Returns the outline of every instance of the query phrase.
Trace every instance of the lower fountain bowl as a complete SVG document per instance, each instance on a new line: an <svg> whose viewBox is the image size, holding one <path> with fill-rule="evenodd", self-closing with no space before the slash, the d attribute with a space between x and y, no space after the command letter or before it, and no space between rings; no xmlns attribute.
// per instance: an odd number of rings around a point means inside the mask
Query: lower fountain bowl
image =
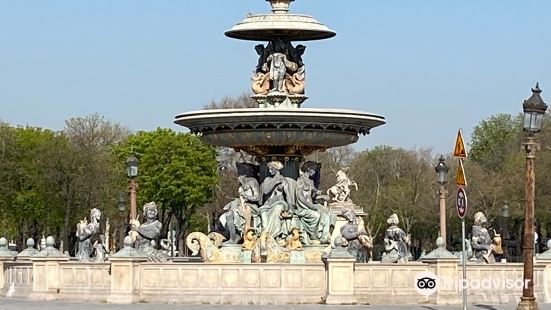
<svg viewBox="0 0 551 310"><path fill-rule="evenodd" d="M322 150L332 147L344 146L356 142L360 134L364 135L369 134L370 130L385 123L385 119L383 116L356 111L335 109L313 109L309 108L291 109L254 108L250 109L224 109L195 111L181 114L176 116L174 122L190 129L192 133L201 135L201 139L206 143L217 146L224 146L243 150L254 155L274 154L274 149L284 155L306 155L317 150Z"/></svg>

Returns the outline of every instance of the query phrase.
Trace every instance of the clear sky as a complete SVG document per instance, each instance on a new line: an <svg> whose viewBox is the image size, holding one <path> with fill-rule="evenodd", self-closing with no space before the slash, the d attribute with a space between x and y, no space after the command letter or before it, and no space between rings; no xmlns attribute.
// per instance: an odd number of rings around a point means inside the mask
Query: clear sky
<svg viewBox="0 0 551 310"><path fill-rule="evenodd" d="M536 81L540 82L544 100L551 104L551 0L465 0L461 1L433 0L297 0L292 4L291 12L311 15L338 33L330 40L308 42L304 60L307 67L307 94L310 98L303 107L354 109L384 115L388 123L373 130L370 136L361 138L355 149L360 150L383 144L407 148L431 147L437 153L452 151L457 129L462 127L467 144L474 125L495 113L520 113L522 101L528 97ZM253 42L229 39L222 34L249 13L269 12L269 5L264 0L140 0L24 1L0 0L0 119L13 125L22 124L61 130L65 119L97 112L134 130L168 127L185 131L172 123L174 116L183 112L199 109L206 103L226 95L235 96L249 90L251 73L257 61Z"/></svg>

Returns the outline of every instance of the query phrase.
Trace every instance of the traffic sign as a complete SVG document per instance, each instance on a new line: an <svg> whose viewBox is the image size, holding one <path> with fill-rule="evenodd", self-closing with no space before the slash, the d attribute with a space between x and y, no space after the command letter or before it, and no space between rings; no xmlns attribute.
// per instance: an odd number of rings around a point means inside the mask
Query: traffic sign
<svg viewBox="0 0 551 310"><path fill-rule="evenodd" d="M467 183L464 170L463 163L463 159L461 158L459 158L459 160L456 172L456 185L459 186L467 186Z"/></svg>
<svg viewBox="0 0 551 310"><path fill-rule="evenodd" d="M467 196L464 188L463 187L459 187L457 191L456 202L456 208L458 215L461 219L463 219L466 213L467 209Z"/></svg>
<svg viewBox="0 0 551 310"><path fill-rule="evenodd" d="M458 131L454 151L454 156L459 157L465 158L468 156L467 155L463 138L462 133L460 128Z"/></svg>

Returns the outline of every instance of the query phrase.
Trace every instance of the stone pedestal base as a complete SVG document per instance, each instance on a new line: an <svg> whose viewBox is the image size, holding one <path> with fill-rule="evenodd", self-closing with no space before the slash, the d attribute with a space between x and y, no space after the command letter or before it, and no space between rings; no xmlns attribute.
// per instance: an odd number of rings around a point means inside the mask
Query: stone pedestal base
<svg viewBox="0 0 551 310"><path fill-rule="evenodd" d="M108 303L121 304L130 304L137 303L142 301L142 298L138 295L118 294L110 294L106 300Z"/></svg>
<svg viewBox="0 0 551 310"><path fill-rule="evenodd" d="M31 259L33 263L33 288L32 292L29 296L29 299L36 300L53 300L58 299L58 295L60 286L59 263L68 261L70 257L33 257Z"/></svg>
<svg viewBox="0 0 551 310"><path fill-rule="evenodd" d="M251 263L252 261L252 251L248 250L242 250L240 256L240 262L243 263Z"/></svg>
<svg viewBox="0 0 551 310"><path fill-rule="evenodd" d="M147 257L110 257L111 267L111 292L107 299L107 302L112 303L124 304L140 302L141 301L140 292L140 281L141 281L139 269L140 269L139 264L147 261Z"/></svg>
<svg viewBox="0 0 551 310"><path fill-rule="evenodd" d="M303 264L306 262L305 257L305 255L303 251L290 251L290 263L293 264Z"/></svg>
<svg viewBox="0 0 551 310"><path fill-rule="evenodd" d="M342 251L333 251L327 259L328 285L325 301L326 304L356 304L357 301L354 295L354 267L356 258L348 254L348 252Z"/></svg>
<svg viewBox="0 0 551 310"><path fill-rule="evenodd" d="M296 251L303 253L299 254L295 254L297 259L298 259L300 255L301 262L297 262L291 261L291 256L293 251L289 251L282 247L280 248L284 253L282 261L279 263L294 263L298 264L309 263L321 263L323 256L327 255L330 250L330 244L325 244L321 245L304 246L302 251ZM212 263L251 263L251 251L246 251L248 254L241 250L241 244L235 245L225 245L220 248L221 257L220 261L216 261Z"/></svg>

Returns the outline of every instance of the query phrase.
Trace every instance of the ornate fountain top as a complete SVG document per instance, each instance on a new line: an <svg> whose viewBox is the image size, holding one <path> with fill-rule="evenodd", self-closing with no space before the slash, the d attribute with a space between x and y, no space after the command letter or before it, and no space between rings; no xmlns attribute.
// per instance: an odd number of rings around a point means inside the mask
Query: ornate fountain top
<svg viewBox="0 0 551 310"><path fill-rule="evenodd" d="M246 18L224 33L227 36L236 39L258 41L269 41L276 38L280 38L286 41L299 41L318 40L330 38L336 35L336 33L312 17L307 15L295 14L288 13L290 4L293 0L265 0L270 2L272 13L264 14L248 14Z"/></svg>
<svg viewBox="0 0 551 310"><path fill-rule="evenodd" d="M264 158L283 155L283 161L290 156L297 159L318 150L347 145L357 141L359 135L367 135L372 128L385 124L385 118L379 115L361 112L338 109L321 109L301 108L306 99L307 66L303 58L307 47L294 41L320 40L334 37L336 33L309 15L289 13L289 5L295 0L266 0L271 5L271 12L262 14L248 14L244 20L238 23L224 34L231 38L263 42L253 47L258 57L254 64L251 80L252 99L258 103L258 108L244 109L229 109L194 111L177 115L174 122L189 128L192 133L201 135L203 141L212 145L231 147Z"/></svg>
<svg viewBox="0 0 551 310"><path fill-rule="evenodd" d="M270 2L271 7L274 14L284 14L288 12L289 10L290 2L292 2L295 0L265 0L269 2Z"/></svg>

